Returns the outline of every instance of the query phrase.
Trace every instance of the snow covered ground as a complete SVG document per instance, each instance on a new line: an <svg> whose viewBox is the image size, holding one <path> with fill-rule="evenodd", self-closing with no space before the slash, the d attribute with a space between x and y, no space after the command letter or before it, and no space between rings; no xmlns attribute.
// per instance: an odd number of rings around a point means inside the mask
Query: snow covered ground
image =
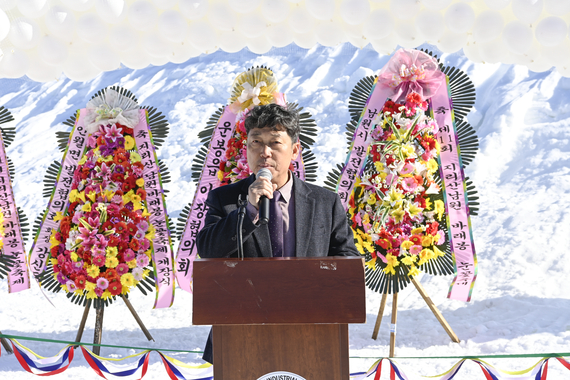
<svg viewBox="0 0 570 380"><path fill-rule="evenodd" d="M452 343L413 286L400 292L396 355L420 357L570 352L570 296L568 291L570 230L570 80L555 72L534 73L514 65L471 64L461 53L443 56L444 64L458 66L469 75L477 88L477 102L468 119L478 132L481 142L479 154L466 171L476 184L481 198L480 215L472 218L479 266L478 275L470 304L445 298L452 278L420 275L420 281L462 342ZM177 217L184 206L191 201L196 186L191 180L191 162L200 145L196 136L212 113L226 102L233 79L242 71L254 65L266 65L274 71L289 101L298 102L313 114L321 131L313 150L319 162L319 183L323 182L329 169L345 159L345 125L349 120L347 96L360 78L377 72L389 59L371 50L344 45L338 48L301 49L293 46L273 50L261 57L245 51L234 54L219 52L178 65L172 64L140 70L121 69L103 74L90 82L76 83L63 78L56 82L42 84L23 79L0 79L0 104L12 111L19 134L7 151L17 170L14 186L17 203L33 221L48 203L41 195L45 170L53 160L61 160L54 132L67 129L62 122L85 105L95 91L115 83L131 90L143 105L153 105L168 116L172 131L157 155L166 161L172 175L167 203L170 216ZM152 310L153 299L134 291L130 299L156 340L148 343L125 307L117 302L105 311L103 343L109 344L187 350L202 350L209 328L191 325L191 295L178 289L173 307L166 310ZM83 308L70 304L63 294L47 294L55 308L44 297L35 283L30 290L8 295L6 281L0 282L0 331L6 334L74 341ZM378 340L371 339L381 296L370 291L367 297L368 323L350 326L350 356L357 357L350 360L351 372L364 371L378 358L388 355L390 317L387 305ZM453 366L456 359L395 359L410 379L442 373ZM54 379L99 379L78 352L69 369ZM23 370L14 356L3 355L0 359L0 378L18 380L34 377ZM523 370L535 364L538 358L487 360L504 370ZM20 342L43 356L54 356L65 345L26 341ZM158 354L152 354L147 379L163 379L167 376ZM465 363L456 379L484 379L484 375L474 363ZM551 362L547 379L569 379L570 373L558 363ZM134 350L102 348L102 356L118 358L133 354ZM95 315L91 312L82 341L92 341ZM202 363L197 354L172 354L185 363Z"/></svg>

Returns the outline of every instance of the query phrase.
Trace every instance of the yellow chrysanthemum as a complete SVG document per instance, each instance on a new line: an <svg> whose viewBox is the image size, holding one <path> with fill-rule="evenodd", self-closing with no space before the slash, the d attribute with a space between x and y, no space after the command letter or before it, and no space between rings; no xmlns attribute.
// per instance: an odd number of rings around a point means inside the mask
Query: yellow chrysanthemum
<svg viewBox="0 0 570 380"><path fill-rule="evenodd" d="M401 146L401 152L404 158L407 158L415 156L415 150L413 146L409 144L406 144Z"/></svg>
<svg viewBox="0 0 570 380"><path fill-rule="evenodd" d="M147 239L151 241L154 240L155 235L155 231L156 232L154 227L151 223L145 236Z"/></svg>
<svg viewBox="0 0 570 380"><path fill-rule="evenodd" d="M413 242L406 240L401 243L401 247L407 250L411 248L414 244Z"/></svg>
<svg viewBox="0 0 570 380"><path fill-rule="evenodd" d="M134 259L132 260L127 262L128 267L131 269L135 268L137 265L136 259Z"/></svg>
<svg viewBox="0 0 570 380"><path fill-rule="evenodd" d="M95 265L92 265L87 268L87 273L90 277L94 278L98 277L100 273L100 269L99 267Z"/></svg>
<svg viewBox="0 0 570 380"><path fill-rule="evenodd" d="M70 256L70 257L72 261L77 262L79 258L76 252L72 252Z"/></svg>
<svg viewBox="0 0 570 380"><path fill-rule="evenodd" d="M97 296L94 290L90 290L85 294L87 295L85 295L87 299L93 299L97 298Z"/></svg>
<svg viewBox="0 0 570 380"><path fill-rule="evenodd" d="M92 282L88 281L86 281L85 286L85 290L89 291L93 291L96 287L96 284ZM94 277L96 276L91 276Z"/></svg>
<svg viewBox="0 0 570 380"><path fill-rule="evenodd" d="M118 255L118 251L117 247L112 247L108 246L107 248L106 246L106 256L109 257L116 257Z"/></svg>
<svg viewBox="0 0 570 380"><path fill-rule="evenodd" d="M427 166L426 164L427 169L430 174L434 174L438 169L438 165L437 161L433 158L432 157L429 161L428 159Z"/></svg>
<svg viewBox="0 0 570 380"><path fill-rule="evenodd" d="M112 294L107 290L105 290L102 295L101 298L105 300L112 297Z"/></svg>
<svg viewBox="0 0 570 380"><path fill-rule="evenodd" d="M399 262L397 257L389 253L386 255L387 263L387 264L392 266L394 267L398 266Z"/></svg>
<svg viewBox="0 0 570 380"><path fill-rule="evenodd" d="M221 182L223 180L224 176L224 172L220 170L218 170L217 175L218 180Z"/></svg>
<svg viewBox="0 0 570 380"><path fill-rule="evenodd" d="M52 265L53 267L53 265L57 265L58 261L56 258L51 258L50 261Z"/></svg>
<svg viewBox="0 0 570 380"><path fill-rule="evenodd" d="M384 273L387 274L395 275L395 270L393 266L389 265L383 269Z"/></svg>
<svg viewBox="0 0 570 380"><path fill-rule="evenodd" d="M118 259L115 257L111 257L107 256L105 263L105 266L108 268L116 268L119 263Z"/></svg>
<svg viewBox="0 0 570 380"><path fill-rule="evenodd" d="M375 163L374 161L375 168L378 173L383 172L384 168L384 166L382 162L378 161L376 161Z"/></svg>
<svg viewBox="0 0 570 380"><path fill-rule="evenodd" d="M136 183L138 187L143 187L145 182L144 179L145 178L140 178L136 180Z"/></svg>
<svg viewBox="0 0 570 380"><path fill-rule="evenodd" d="M133 149L135 145L135 141L131 136L127 135L123 138L125 138L125 149L127 150L131 150Z"/></svg>
<svg viewBox="0 0 570 380"><path fill-rule="evenodd" d="M50 238L50 248L56 247L57 246L61 243L60 241L56 239L55 235L57 231L55 230L57 229L53 229Z"/></svg>
<svg viewBox="0 0 570 380"><path fill-rule="evenodd" d="M125 273L127 274L123 274L120 279L121 283L124 287L131 287L135 285L135 281L134 276L130 273Z"/></svg>
<svg viewBox="0 0 570 380"><path fill-rule="evenodd" d="M131 152L130 155L130 161L133 163L142 161L141 160L141 156L136 152Z"/></svg>

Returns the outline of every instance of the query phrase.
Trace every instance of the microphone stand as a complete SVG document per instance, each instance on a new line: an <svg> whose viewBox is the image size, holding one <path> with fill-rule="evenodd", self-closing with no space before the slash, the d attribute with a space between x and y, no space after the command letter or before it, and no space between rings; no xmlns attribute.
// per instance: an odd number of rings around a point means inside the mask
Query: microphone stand
<svg viewBox="0 0 570 380"><path fill-rule="evenodd" d="M243 240L242 231L243 221L245 217L246 211L247 202L247 198L242 201L241 194L239 194L238 199L238 212L237 229L236 234L237 240L238 258L243 260L244 256L243 247Z"/></svg>

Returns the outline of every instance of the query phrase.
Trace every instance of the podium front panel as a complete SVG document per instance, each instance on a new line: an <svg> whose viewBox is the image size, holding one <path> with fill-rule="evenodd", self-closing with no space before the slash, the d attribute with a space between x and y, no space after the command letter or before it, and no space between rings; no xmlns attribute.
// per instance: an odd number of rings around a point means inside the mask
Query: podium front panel
<svg viewBox="0 0 570 380"><path fill-rule="evenodd" d="M243 260L235 259L199 259L194 262L193 277L193 324L198 325L265 324L364 323L366 318L363 258L357 257L323 257L321 258L247 258Z"/></svg>

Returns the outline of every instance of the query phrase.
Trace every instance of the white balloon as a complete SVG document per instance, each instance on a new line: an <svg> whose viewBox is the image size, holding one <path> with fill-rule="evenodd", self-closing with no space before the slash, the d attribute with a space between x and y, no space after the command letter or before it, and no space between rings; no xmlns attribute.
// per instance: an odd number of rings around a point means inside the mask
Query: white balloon
<svg viewBox="0 0 570 380"><path fill-rule="evenodd" d="M564 20L558 17L554 16L550 16L543 19L539 22L536 28L535 32L535 36L539 43L545 46L555 46L561 43L566 37L568 33L568 28Z"/></svg>
<svg viewBox="0 0 570 380"><path fill-rule="evenodd" d="M166 57L170 54L172 50L169 41L167 41L154 31L150 31L150 32L143 35L140 40L140 44L143 48L150 56L155 57Z"/></svg>
<svg viewBox="0 0 570 380"><path fill-rule="evenodd" d="M235 53L240 51L246 47L247 37L237 30L232 30L234 31L221 32L218 39L219 45L222 50L229 53Z"/></svg>
<svg viewBox="0 0 570 380"><path fill-rule="evenodd" d="M408 20L414 18L421 9L421 3L416 0L390 0L390 11L392 15L399 19L404 20Z"/></svg>
<svg viewBox="0 0 570 380"><path fill-rule="evenodd" d="M536 41L534 41L531 45L531 47L526 53L522 55L520 63L526 66L530 65L539 60L540 60L541 54L541 48L540 44Z"/></svg>
<svg viewBox="0 0 570 380"><path fill-rule="evenodd" d="M318 43L324 46L336 46L340 44L345 41L345 35L341 25L336 22L332 21L319 21L315 27L315 35L317 39Z"/></svg>
<svg viewBox="0 0 570 380"><path fill-rule="evenodd" d="M90 46L87 51L87 56L92 64L101 71L111 71L120 68L120 59L119 54L112 49L106 44L99 44Z"/></svg>
<svg viewBox="0 0 570 380"><path fill-rule="evenodd" d="M465 33L469 31L473 26L475 19L475 13L471 7L471 6L465 3L455 3L449 7L445 13L445 20L447 28L451 31L455 33Z"/></svg>
<svg viewBox="0 0 570 380"><path fill-rule="evenodd" d="M91 43L95 44L103 42L106 38L108 29L104 22L94 13L86 13L78 18L76 26L77 33L80 38L85 41Z"/></svg>
<svg viewBox="0 0 570 380"><path fill-rule="evenodd" d="M496 39L490 41L484 42L477 42L480 58L486 63L494 64L496 63L503 62L505 56L508 49L505 43L501 37L497 37Z"/></svg>
<svg viewBox="0 0 570 380"><path fill-rule="evenodd" d="M248 40L247 46L252 53L259 54L259 55L267 53L272 47L271 43L263 36L259 36L261 37L250 39Z"/></svg>
<svg viewBox="0 0 570 380"><path fill-rule="evenodd" d="M229 31L233 30L237 27L238 19L238 15L224 4L220 3L214 3L209 5L208 18L209 22L217 29L221 31Z"/></svg>
<svg viewBox="0 0 570 380"><path fill-rule="evenodd" d="M317 43L317 39L315 35L312 31L310 31L306 33L294 33L293 35L293 39L296 45L302 48L309 49L313 48Z"/></svg>
<svg viewBox="0 0 570 380"><path fill-rule="evenodd" d="M303 4L292 7L290 16L288 20L288 24L294 33L298 34L303 35L312 31L316 22L316 21L309 13Z"/></svg>
<svg viewBox="0 0 570 380"><path fill-rule="evenodd" d="M346 41L353 45L353 46L358 48L361 49L365 47L365 46L369 44L369 41L363 36L355 36L346 34Z"/></svg>
<svg viewBox="0 0 570 380"><path fill-rule="evenodd" d="M121 52L120 54L121 62L127 67L131 69L141 69L145 68L150 64L151 58L142 47L138 44L129 49Z"/></svg>
<svg viewBox="0 0 570 380"><path fill-rule="evenodd" d="M258 8L261 3L261 0L228 0L228 4L230 5L230 8L239 13L249 13L253 11L257 8Z"/></svg>
<svg viewBox="0 0 570 380"><path fill-rule="evenodd" d="M448 7L451 3L452 0L422 0L423 5L428 9L438 11L436 10L441 10Z"/></svg>
<svg viewBox="0 0 570 380"><path fill-rule="evenodd" d="M288 0L289 3L293 4L297 4L302 2L304 0Z"/></svg>
<svg viewBox="0 0 570 380"><path fill-rule="evenodd" d="M266 22L262 16L259 12L253 12L248 14L242 15L238 21L237 29L247 37L250 38L255 38L265 33L267 26ZM265 41L264 43L258 46L264 46Z"/></svg>
<svg viewBox="0 0 570 380"><path fill-rule="evenodd" d="M180 43L173 43L173 49L172 53L170 57L170 61L176 64L180 64L185 62L191 58L199 56L202 53L198 50L187 40Z"/></svg>
<svg viewBox="0 0 570 380"><path fill-rule="evenodd" d="M268 41L275 47L283 47L293 43L293 35L291 30L286 23L280 23L274 24L269 26L265 35Z"/></svg>
<svg viewBox="0 0 570 380"><path fill-rule="evenodd" d="M49 0L19 0L17 5L18 9L24 17L35 19L41 17L48 11L49 7Z"/></svg>
<svg viewBox="0 0 570 380"><path fill-rule="evenodd" d="M553 66L552 64L547 61L544 57L540 56L527 65L527 66L531 71L536 72L544 72L550 70Z"/></svg>
<svg viewBox="0 0 570 380"><path fill-rule="evenodd" d="M18 18L20 19L13 20L10 26L9 38L12 44L17 48L26 50L34 48L38 43L40 39L41 33L40 28L36 22L30 19L22 18Z"/></svg>
<svg viewBox="0 0 570 380"><path fill-rule="evenodd" d="M351 25L355 25L360 24L365 20L367 16L370 12L370 5L368 0L343 0L340 5L340 13L343 21Z"/></svg>
<svg viewBox="0 0 570 380"><path fill-rule="evenodd" d="M67 7L74 10L74 11L83 12L88 10L92 8L96 1L92 0L60 0L61 3Z"/></svg>
<svg viewBox="0 0 570 380"><path fill-rule="evenodd" d="M394 31L394 35L398 44L404 48L410 49L414 48L418 46L424 42L420 35L419 31L416 28L410 27L410 21L398 21L395 26Z"/></svg>
<svg viewBox="0 0 570 380"><path fill-rule="evenodd" d="M178 8L184 17L190 20L194 20L199 19L205 16L208 12L209 7L208 0L179 0Z"/></svg>
<svg viewBox="0 0 570 380"><path fill-rule="evenodd" d="M561 75L565 77L570 78L570 65L566 66L557 66L556 69Z"/></svg>
<svg viewBox="0 0 570 380"><path fill-rule="evenodd" d="M566 0L545 0L544 2L544 6L547 12L554 15L561 17L566 15L566 14L570 12L570 2Z"/></svg>
<svg viewBox="0 0 570 380"><path fill-rule="evenodd" d="M515 16L520 20L526 23L530 24L535 22L539 18L542 11L543 5L543 0L512 0L512 10Z"/></svg>
<svg viewBox="0 0 570 380"><path fill-rule="evenodd" d="M153 0L154 5L160 9L165 10L171 9L175 7L178 2L178 0Z"/></svg>
<svg viewBox="0 0 570 380"><path fill-rule="evenodd" d="M437 46L438 48L445 53L453 53L461 49L466 43L468 38L467 34L460 34L454 33L448 30L447 29L439 40L438 39Z"/></svg>
<svg viewBox="0 0 570 380"><path fill-rule="evenodd" d="M532 45L533 37L532 29L526 24L520 21L513 21L505 26L502 36L507 46L510 51L516 54L523 54L527 52Z"/></svg>
<svg viewBox="0 0 570 380"><path fill-rule="evenodd" d="M151 60L150 61L151 65L158 67L160 67L165 65L170 62L170 58L174 55L171 55L174 53L172 53L167 57L155 57L151 56Z"/></svg>
<svg viewBox="0 0 570 380"><path fill-rule="evenodd" d="M26 72L26 76L32 80L38 82L50 82L58 80L61 75L61 68L58 66L53 66L48 64L44 62L35 54L29 54L29 66Z"/></svg>
<svg viewBox="0 0 570 380"><path fill-rule="evenodd" d="M415 22L416 28L420 34L426 41L433 42L437 41L443 34L445 30L445 23L443 15L441 13L434 10L425 9L420 11L417 17Z"/></svg>
<svg viewBox="0 0 570 380"><path fill-rule="evenodd" d="M97 0L96 5L96 9L99 17L107 23L116 24L123 21L128 13L127 9L128 7L125 0Z"/></svg>
<svg viewBox="0 0 570 380"><path fill-rule="evenodd" d="M76 18L73 11L61 6L55 6L51 7L44 17L45 24L49 33L67 41L71 40L76 28Z"/></svg>
<svg viewBox="0 0 570 380"><path fill-rule="evenodd" d="M393 18L389 11L383 9L379 9L371 12L365 21L363 25L363 33L366 38L370 40L376 40L381 39L389 35L394 29L394 23Z"/></svg>
<svg viewBox="0 0 570 380"><path fill-rule="evenodd" d="M20 50L13 49L5 52L3 57L0 63L0 70L3 76L7 78L19 78L25 75L28 69L29 65L29 60L27 55L24 51Z"/></svg>
<svg viewBox="0 0 570 380"><path fill-rule="evenodd" d="M1 41L7 37L9 33L10 29L10 21L8 17L5 12L1 9L0 10L0 41Z"/></svg>
<svg viewBox="0 0 570 380"><path fill-rule="evenodd" d="M568 63L570 63L570 41L566 38L562 43L556 46L550 47L545 46L541 46L541 56L548 62L554 66L563 66Z"/></svg>
<svg viewBox="0 0 570 380"><path fill-rule="evenodd" d="M213 27L207 22L202 20L201 20L191 22L188 34L188 41L198 50L205 53L214 51L218 48L217 33Z"/></svg>
<svg viewBox="0 0 570 380"><path fill-rule="evenodd" d="M380 54L387 55L391 55L395 50L398 45L394 36L391 34L383 38L372 40L371 43L374 49Z"/></svg>
<svg viewBox="0 0 570 380"><path fill-rule="evenodd" d="M330 20L333 18L335 11L335 0L305 0L305 5L307 10L311 16L318 20Z"/></svg>
<svg viewBox="0 0 570 380"><path fill-rule="evenodd" d="M504 27L504 23L502 15L496 11L487 10L482 12L476 17L472 31L474 40L478 42L487 42L496 39L502 32Z"/></svg>
<svg viewBox="0 0 570 380"><path fill-rule="evenodd" d="M39 58L43 61L50 65L59 65L67 59L68 53L68 49L67 45L60 40L51 36L44 36L39 42L37 50Z"/></svg>
<svg viewBox="0 0 570 380"><path fill-rule="evenodd" d="M136 30L140 31L144 31L153 29L157 23L158 15L158 11L156 7L149 1L145 0L140 0L131 4L128 10L127 15L129 24Z"/></svg>
<svg viewBox="0 0 570 380"><path fill-rule="evenodd" d="M505 8L510 4L511 0L484 0L485 4L492 10L501 10Z"/></svg>
<svg viewBox="0 0 570 380"><path fill-rule="evenodd" d="M17 5L18 0L0 0L0 9L7 11L12 9L16 7Z"/></svg>
<svg viewBox="0 0 570 380"><path fill-rule="evenodd" d="M109 42L114 49L119 52L128 49L137 43L138 37L136 32L131 28L126 25L121 25L121 24L111 28L109 35Z"/></svg>
<svg viewBox="0 0 570 380"><path fill-rule="evenodd" d="M463 51L465 55L471 62L478 63L483 63L483 59L480 55L479 50L477 44L472 42L468 42L467 44L463 46Z"/></svg>
<svg viewBox="0 0 570 380"><path fill-rule="evenodd" d="M64 75L71 80L81 82L89 81L99 75L101 71L92 64L87 57L87 50L83 50L75 51L71 50L68 57L61 67Z"/></svg>
<svg viewBox="0 0 570 380"><path fill-rule="evenodd" d="M261 7L261 11L263 16L270 22L274 23L278 23L282 22L286 20L290 13L290 7L289 3L285 0L263 0Z"/></svg>
<svg viewBox="0 0 570 380"><path fill-rule="evenodd" d="M188 33L188 23L181 14L174 10L167 10L160 15L158 21L158 30L161 36L168 40L172 42L181 42L187 37Z"/></svg>

